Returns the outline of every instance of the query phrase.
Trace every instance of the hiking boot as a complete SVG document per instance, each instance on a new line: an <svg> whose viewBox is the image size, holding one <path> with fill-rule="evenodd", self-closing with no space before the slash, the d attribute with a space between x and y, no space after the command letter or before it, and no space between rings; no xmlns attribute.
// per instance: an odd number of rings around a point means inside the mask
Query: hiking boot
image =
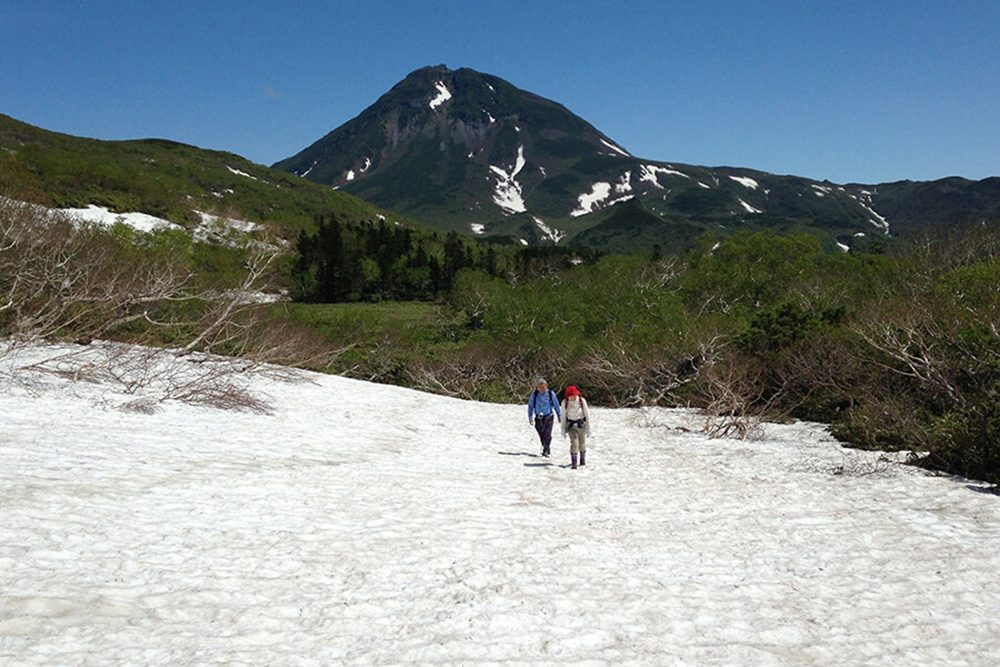
<svg viewBox="0 0 1000 667"><path fill-rule="evenodd" d="M578 467L578 458L577 454L571 454L571 468L573 469L577 469Z"/></svg>
<svg viewBox="0 0 1000 667"><path fill-rule="evenodd" d="M579 465L584 467L585 463L585 451L581 451L579 454Z"/></svg>

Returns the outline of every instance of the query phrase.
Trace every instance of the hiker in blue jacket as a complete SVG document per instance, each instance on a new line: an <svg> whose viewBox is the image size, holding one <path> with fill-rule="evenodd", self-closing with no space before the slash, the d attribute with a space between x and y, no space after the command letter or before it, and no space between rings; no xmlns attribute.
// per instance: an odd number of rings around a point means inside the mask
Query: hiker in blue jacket
<svg viewBox="0 0 1000 667"><path fill-rule="evenodd" d="M528 401L528 416L529 424L533 425L538 433L542 447L542 456L549 457L553 423L555 419L561 420L561 410L556 393L549 389L546 379L540 378Z"/></svg>

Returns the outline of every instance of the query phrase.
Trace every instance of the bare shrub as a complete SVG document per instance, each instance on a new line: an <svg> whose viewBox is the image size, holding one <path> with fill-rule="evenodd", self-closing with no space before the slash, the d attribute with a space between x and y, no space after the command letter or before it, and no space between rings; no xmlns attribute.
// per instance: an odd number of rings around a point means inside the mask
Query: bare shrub
<svg viewBox="0 0 1000 667"><path fill-rule="evenodd" d="M622 348L613 353L598 351L584 357L570 366L569 373L574 377L582 378L577 383L585 382L589 395L612 407L636 407L648 405L660 405L670 402L677 390L693 382L696 376L694 370L699 362L698 358L675 359L671 358L658 358L648 359L638 352Z"/></svg>
<svg viewBox="0 0 1000 667"><path fill-rule="evenodd" d="M408 383L416 388L459 398L500 402L522 397L535 378L544 375L555 378L564 374L564 361L554 357L545 357L544 367L529 355L517 353L503 354L490 349L474 347L449 360L417 360L408 369Z"/></svg>
<svg viewBox="0 0 1000 667"><path fill-rule="evenodd" d="M656 409L647 406L635 410L630 417L630 422L638 428L649 429L659 429L672 430L684 432L691 432L686 426L674 426L667 423L662 412Z"/></svg>
<svg viewBox="0 0 1000 667"><path fill-rule="evenodd" d="M899 465L897 461L883 454L878 456L867 456L859 452L845 449L842 453L842 462L829 468L828 472L836 476L855 477L866 477L870 476L883 477L891 475Z"/></svg>
<svg viewBox="0 0 1000 667"><path fill-rule="evenodd" d="M102 385L119 394L135 397L116 406L128 412L153 413L159 404L172 400L222 409L269 413L270 407L264 398L253 394L249 388L250 378L269 372L268 366L237 358L203 354L183 355L173 350L104 341L50 356L21 369L50 374L77 382L84 382ZM292 369L285 369L281 379L295 380Z"/></svg>
<svg viewBox="0 0 1000 667"><path fill-rule="evenodd" d="M60 337L89 341L137 320L153 321L157 306L180 296L189 285L193 274L178 261L163 254L148 253L140 256L121 239L96 226L77 222L37 206L20 203L8 198L0 198L0 332L13 341L24 343Z"/></svg>
<svg viewBox="0 0 1000 667"><path fill-rule="evenodd" d="M890 477L896 474L902 464L902 460L883 453L865 452L842 448L840 461L835 463L809 458L791 467L795 471L826 474L834 476L851 478L877 477L881 478Z"/></svg>
<svg viewBox="0 0 1000 667"><path fill-rule="evenodd" d="M765 378L767 368L754 360L735 355L730 357L709 359L699 374L696 388L702 400L705 417L704 433L713 438L733 438L743 440L762 436L764 418L777 416L783 395L782 388L775 390Z"/></svg>

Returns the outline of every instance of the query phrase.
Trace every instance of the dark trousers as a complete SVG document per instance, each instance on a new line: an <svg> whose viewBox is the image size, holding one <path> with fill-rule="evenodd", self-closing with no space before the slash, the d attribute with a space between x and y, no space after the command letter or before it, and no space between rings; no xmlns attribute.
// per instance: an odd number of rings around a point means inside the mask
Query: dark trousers
<svg viewBox="0 0 1000 667"><path fill-rule="evenodd" d="M551 414L547 415L536 415L534 424L542 445L545 450L549 449L552 437L552 431L554 420L554 415Z"/></svg>

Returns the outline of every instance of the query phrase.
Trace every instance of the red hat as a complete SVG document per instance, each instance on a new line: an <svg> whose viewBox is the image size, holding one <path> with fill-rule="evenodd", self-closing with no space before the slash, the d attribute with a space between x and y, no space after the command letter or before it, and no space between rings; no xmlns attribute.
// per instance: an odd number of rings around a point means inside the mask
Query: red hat
<svg viewBox="0 0 1000 667"><path fill-rule="evenodd" d="M571 385L566 388L565 393L565 397L575 396L579 396L580 392L575 386Z"/></svg>

